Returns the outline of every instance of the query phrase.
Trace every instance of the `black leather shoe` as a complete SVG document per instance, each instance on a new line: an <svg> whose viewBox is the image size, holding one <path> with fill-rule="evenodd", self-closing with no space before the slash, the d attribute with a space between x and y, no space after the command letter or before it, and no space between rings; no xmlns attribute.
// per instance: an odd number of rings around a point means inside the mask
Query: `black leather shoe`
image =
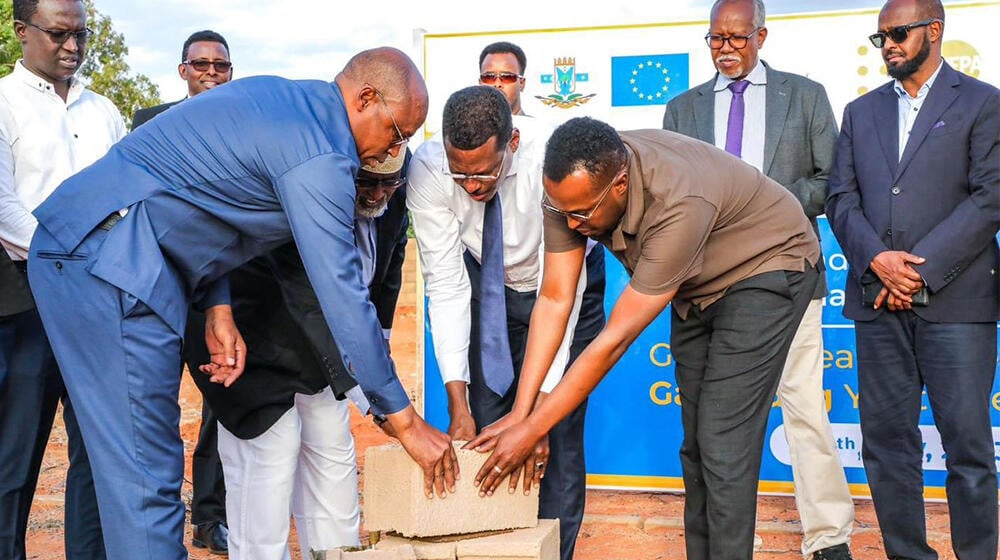
<svg viewBox="0 0 1000 560"><path fill-rule="evenodd" d="M815 552L812 557L813 560L853 560L849 548L846 544L841 544L825 548Z"/></svg>
<svg viewBox="0 0 1000 560"><path fill-rule="evenodd" d="M192 544L197 548L207 548L212 554L228 555L228 529L225 523L217 522L210 522L194 526Z"/></svg>

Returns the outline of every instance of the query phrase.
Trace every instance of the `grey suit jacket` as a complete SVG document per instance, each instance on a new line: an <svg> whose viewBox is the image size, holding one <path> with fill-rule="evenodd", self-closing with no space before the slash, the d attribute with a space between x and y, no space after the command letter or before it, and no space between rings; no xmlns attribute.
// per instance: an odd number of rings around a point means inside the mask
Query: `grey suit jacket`
<svg viewBox="0 0 1000 560"><path fill-rule="evenodd" d="M762 172L787 188L795 195L819 236L816 218L824 212L828 176L838 135L837 127L833 111L823 86L802 76L775 70L765 63L767 78L765 105L764 158ZM667 104L663 120L663 128L714 144L715 76L712 79L676 97ZM825 273L821 278L814 297L824 297L826 290ZM819 270L826 270L821 258Z"/></svg>

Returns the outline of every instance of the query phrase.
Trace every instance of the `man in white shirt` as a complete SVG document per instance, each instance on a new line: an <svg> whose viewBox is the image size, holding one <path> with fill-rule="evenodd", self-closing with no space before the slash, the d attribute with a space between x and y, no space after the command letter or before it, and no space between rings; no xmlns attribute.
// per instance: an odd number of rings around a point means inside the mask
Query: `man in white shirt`
<svg viewBox="0 0 1000 560"><path fill-rule="evenodd" d="M518 386L529 321L540 276L540 252L542 240L542 168L545 142L550 132L532 118L511 115L510 103L496 87L475 86L453 93L444 109L442 133L420 146L410 166L408 202L417 239L434 337L434 349L449 398L450 434L454 440L471 440L480 430L506 416L505 422L524 418L531 410L512 410L518 390L532 396L519 401L531 404L557 384L566 366L603 327L604 251L591 251L577 293L575 330L570 327L539 394L539 386ZM539 516L560 519L562 559L571 559L585 501L585 472L583 440L586 401L548 434L551 452L541 447L524 472L524 485L541 480ZM486 313L487 263L483 260L492 237L484 234L485 219L495 203L501 216L502 283L503 307L493 314ZM509 356L487 357L484 335L499 331ZM502 369L512 370L513 379L498 386L491 377ZM499 328L491 329L484 321L499 319ZM520 477L512 476L509 482L513 490Z"/></svg>
<svg viewBox="0 0 1000 560"><path fill-rule="evenodd" d="M26 284L25 259L37 223L31 213L61 181L95 161L125 134L124 121L115 106L106 98L86 89L74 76L82 64L90 31L86 26L86 8L81 0L13 1L14 31L21 43L23 58L16 63L12 73L0 80L0 242ZM73 410L36 309L33 304L25 311L0 317L0 421L0 542L0 558L25 559L25 530L36 481L58 401L62 399L69 444L70 465L66 485L66 558L105 558L104 547L90 466Z"/></svg>

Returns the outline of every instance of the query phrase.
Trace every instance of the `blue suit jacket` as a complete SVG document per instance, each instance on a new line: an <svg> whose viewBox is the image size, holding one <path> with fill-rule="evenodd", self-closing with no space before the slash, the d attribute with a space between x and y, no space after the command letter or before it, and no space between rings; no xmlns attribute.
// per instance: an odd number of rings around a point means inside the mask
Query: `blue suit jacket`
<svg viewBox="0 0 1000 560"><path fill-rule="evenodd" d="M829 182L827 216L849 262L851 275L846 286L845 316L855 320L870 320L883 311L862 307L859 279L879 252L899 249L926 258L926 263L917 267L931 293L929 306L912 308L918 316L933 322L991 322L1000 319L1000 251L995 237L1000 227L1000 98L997 88L957 72L945 62L920 110L901 160L898 156L898 99L891 82L855 100L846 107Z"/></svg>
<svg viewBox="0 0 1000 560"><path fill-rule="evenodd" d="M409 401L387 352L380 326L361 279L360 257L353 237L355 178L359 163L342 96L335 84L317 81L290 81L269 76L238 80L192 98L146 124L114 146L106 156L64 182L35 212L39 222L67 251L73 251L87 235L111 213L128 206L129 212L107 235L89 272L142 300L182 337L187 310L193 300L203 307L229 301L225 282L216 282L235 267L294 238L323 311L332 334L339 344L346 368L357 378L377 414L399 412Z"/></svg>

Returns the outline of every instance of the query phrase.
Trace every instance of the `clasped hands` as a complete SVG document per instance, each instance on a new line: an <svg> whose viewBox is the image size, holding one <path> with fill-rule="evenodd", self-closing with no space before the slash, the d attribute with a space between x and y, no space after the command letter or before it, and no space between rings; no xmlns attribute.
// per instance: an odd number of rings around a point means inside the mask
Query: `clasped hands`
<svg viewBox="0 0 1000 560"><path fill-rule="evenodd" d="M923 278L912 266L925 263L926 259L903 251L883 251L875 256L870 265L871 270L878 276L884 286L875 301L874 308L878 309L884 302L890 311L897 311L911 309L912 296L925 285Z"/></svg>

